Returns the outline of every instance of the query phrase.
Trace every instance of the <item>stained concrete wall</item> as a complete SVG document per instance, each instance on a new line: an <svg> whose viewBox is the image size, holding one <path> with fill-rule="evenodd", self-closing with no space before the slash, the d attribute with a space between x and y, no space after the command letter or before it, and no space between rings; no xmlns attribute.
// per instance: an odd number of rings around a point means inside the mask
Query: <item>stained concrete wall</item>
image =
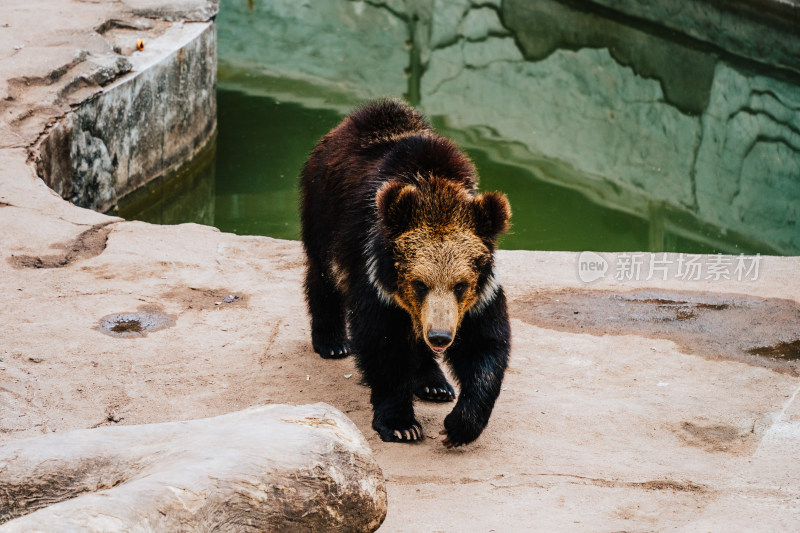
<svg viewBox="0 0 800 533"><path fill-rule="evenodd" d="M93 98L85 102L59 122L43 137L37 149L37 170L48 185L63 197L80 206L105 211L115 206L118 199L158 176L175 169L205 146L213 136L216 126L216 29L213 22L179 23L171 25L163 34L130 57L131 74L110 85Z"/></svg>
<svg viewBox="0 0 800 533"><path fill-rule="evenodd" d="M800 24L800 3L796 0L729 0L722 2L715 0L661 0L657 1L625 0L585 0L572 3L577 4L594 3L626 16L653 23L686 35L724 51L753 60L797 71L800 54L800 41L797 37L797 29Z"/></svg>
<svg viewBox="0 0 800 533"><path fill-rule="evenodd" d="M259 2L223 0L219 19L221 72L252 69L271 75L313 81L358 99L386 96L404 96L441 121L444 131L469 147L471 140L511 142L513 147L496 156L532 167L540 178L580 188L601 203L651 220L651 225L678 234L706 224L713 231L734 232L758 247L780 253L800 253L800 65L790 60L800 48L800 39L787 30L800 10L779 2L762 2L761 16L755 17L745 1L720 5L704 1L656 4L619 1L434 0L334 1L313 4L282 0ZM689 235L703 241L707 235Z"/></svg>
<svg viewBox="0 0 800 533"><path fill-rule="evenodd" d="M230 59L240 68L255 74L262 72L294 78L304 78L339 83L345 91L355 86L369 86L373 94L386 94L404 90L407 82L404 71L408 61L408 52L404 44L407 39L406 23L389 10L363 2L357 3L336 0L322 2L307 0L254 1L249 3L245 0L229 2L224 5L220 20L225 20L219 26L219 55Z"/></svg>

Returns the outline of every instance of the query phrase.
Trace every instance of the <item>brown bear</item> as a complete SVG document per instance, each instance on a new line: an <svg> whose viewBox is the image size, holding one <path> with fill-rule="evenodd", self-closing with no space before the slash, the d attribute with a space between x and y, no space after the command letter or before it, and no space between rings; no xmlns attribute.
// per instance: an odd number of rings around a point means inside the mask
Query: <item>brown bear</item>
<svg viewBox="0 0 800 533"><path fill-rule="evenodd" d="M449 140L437 134L420 114L400 101L386 100L371 103L355 111L321 140L302 169L302 240L308 258L305 285L314 351L326 358L340 358L353 352L371 395L374 412L373 427L384 441L408 442L423 439L422 429L414 414L413 395L428 401L453 401L456 395L437 363L438 355L448 362L461 388L456 405L444 421L446 447L471 443L484 430L500 390L510 350L510 333L505 296L494 274L494 254L497 236L507 229L511 206L502 193L476 193L476 171L470 159Z"/></svg>

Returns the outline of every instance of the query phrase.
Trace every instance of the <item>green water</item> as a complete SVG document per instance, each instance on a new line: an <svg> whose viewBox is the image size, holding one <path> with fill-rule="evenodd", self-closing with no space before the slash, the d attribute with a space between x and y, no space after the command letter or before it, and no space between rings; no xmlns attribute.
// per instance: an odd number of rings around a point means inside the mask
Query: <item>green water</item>
<svg viewBox="0 0 800 533"><path fill-rule="evenodd" d="M343 113L327 108L313 108L267 96L222 89L218 93L218 133L216 142L182 170L164 178L120 201L118 212L122 217L162 224L193 222L212 225L223 231L244 235L263 235L286 239L299 239L298 175L306 157L319 139L343 118ZM577 189L558 185L555 175L543 180L540 164L527 165L502 157L504 149L514 147L472 136L465 149L479 169L481 190L498 190L507 194L512 206L512 230L500 242L501 248L576 251L669 251L693 253L739 253L770 252L748 244L721 230L688 220L670 230L670 221L681 219L656 208L649 219L610 208ZM447 130L447 117L430 117L441 133L458 140L461 132Z"/></svg>

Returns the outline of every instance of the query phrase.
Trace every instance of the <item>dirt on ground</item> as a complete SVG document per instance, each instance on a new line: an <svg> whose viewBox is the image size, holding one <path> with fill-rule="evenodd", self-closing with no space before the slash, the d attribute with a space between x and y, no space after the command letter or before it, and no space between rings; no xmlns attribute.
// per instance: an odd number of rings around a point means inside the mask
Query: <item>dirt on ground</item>
<svg viewBox="0 0 800 533"><path fill-rule="evenodd" d="M570 289L551 292L541 292L526 298L519 298L511 302L512 311L527 323L551 329L596 335L636 335L657 339L668 339L676 343L683 352L711 358L725 358L767 368L797 376L800 357L797 347L800 342L800 307L794 299L778 298L765 298L741 294L716 294L712 292L670 291L648 289L622 292L581 290Z"/></svg>
<svg viewBox="0 0 800 533"><path fill-rule="evenodd" d="M796 265L780 258L766 263L761 297L752 285L730 284L693 291L669 287L582 287L569 270L575 254L548 254L547 267L534 268L543 256L535 252L500 252L499 267L509 293L513 338L511 362L499 401L485 433L473 444L450 451L442 445L442 421L454 404L416 403L426 439L418 444L384 444L372 429L369 396L352 359L323 360L312 351L302 290L303 258L300 243L263 238L237 237L197 225L159 226L130 222L109 223L105 246L57 268L21 267L12 257L62 255L97 225L59 220L45 234L29 229L38 214L5 197L0 222L15 237L2 245L0 321L5 325L0 364L0 441L77 428L137 424L206 417L269 403L308 404L323 401L345 412L365 434L388 481L389 514L381 531L638 531L676 528L722 530L732 525L758 531L789 530L800 523L798 467L781 431L797 421L797 379L789 360L755 365L747 348L791 340L798 300L774 297ZM764 327L740 320L763 317Z"/></svg>

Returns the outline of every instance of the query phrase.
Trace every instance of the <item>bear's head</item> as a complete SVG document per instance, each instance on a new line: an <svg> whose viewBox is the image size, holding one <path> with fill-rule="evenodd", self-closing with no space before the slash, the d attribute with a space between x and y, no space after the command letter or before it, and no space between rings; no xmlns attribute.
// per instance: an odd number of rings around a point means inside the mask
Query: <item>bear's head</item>
<svg viewBox="0 0 800 533"><path fill-rule="evenodd" d="M451 345L463 316L485 296L487 283L492 283L493 254L498 235L507 229L511 211L506 197L499 193L473 194L461 186L445 179L431 178L412 183L390 182L383 185L377 194L376 199L380 227L389 245L397 278L393 299L410 314L416 334L439 354Z"/></svg>

